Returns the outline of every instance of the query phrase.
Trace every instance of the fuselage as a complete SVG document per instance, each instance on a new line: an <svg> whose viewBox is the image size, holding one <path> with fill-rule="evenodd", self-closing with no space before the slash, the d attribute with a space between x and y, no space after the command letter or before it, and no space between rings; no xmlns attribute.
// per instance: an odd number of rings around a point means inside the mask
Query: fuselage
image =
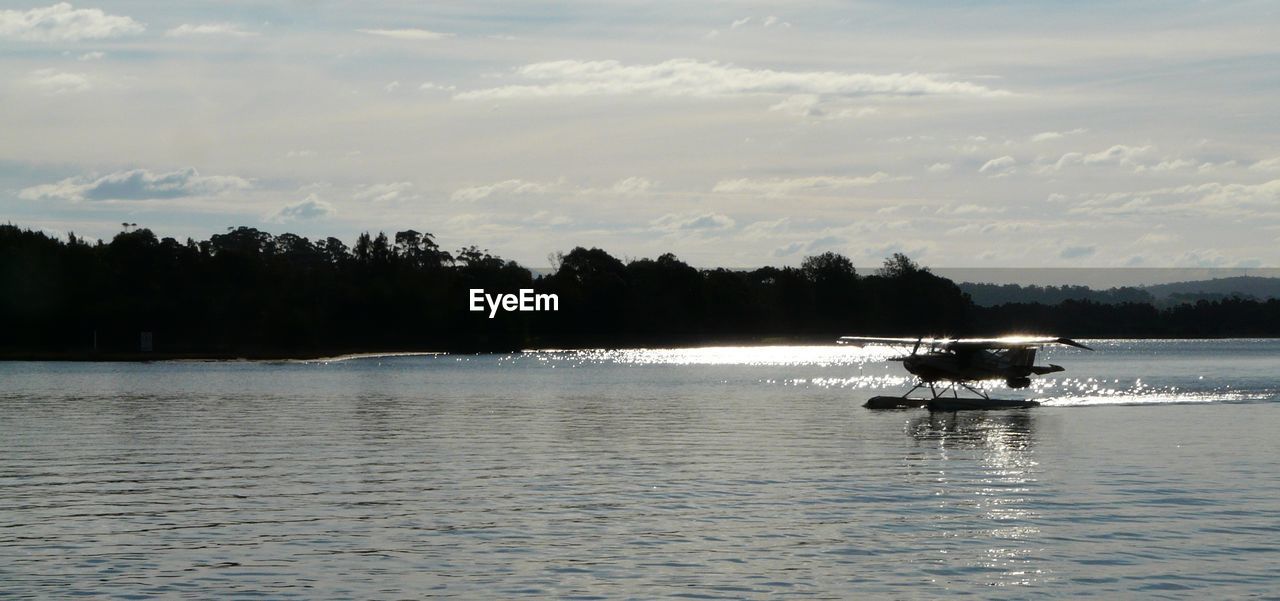
<svg viewBox="0 0 1280 601"><path fill-rule="evenodd" d="M1049 373L1063 370L1058 366L1033 366L1036 352L1035 348L1016 348L1012 349L962 349L917 353L901 358L906 370L927 383L942 381L964 382L997 379L1005 380L1008 385L1015 388L1027 387L1030 383L1029 375Z"/></svg>

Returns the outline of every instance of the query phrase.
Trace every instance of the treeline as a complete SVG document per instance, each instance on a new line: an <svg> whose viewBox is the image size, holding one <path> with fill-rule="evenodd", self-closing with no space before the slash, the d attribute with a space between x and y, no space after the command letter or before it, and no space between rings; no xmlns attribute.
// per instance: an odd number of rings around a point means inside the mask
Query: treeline
<svg viewBox="0 0 1280 601"><path fill-rule="evenodd" d="M1195 282L1184 282L1143 287L1116 287L1105 289L1094 289L1087 286L1073 285L1052 286L961 282L957 285L979 306L986 307L1016 303L1054 305L1069 301L1087 301L1100 304L1148 304L1160 308L1202 301L1257 300L1280 297L1274 290L1277 282L1272 278L1249 277L1237 277ZM1226 291L1203 290L1183 291L1178 289L1195 287L1218 288L1237 286L1247 290L1254 290L1262 294L1252 294L1233 289Z"/></svg>
<svg viewBox="0 0 1280 601"><path fill-rule="evenodd" d="M1054 305L1067 301L1089 301L1094 303L1109 304L1136 303L1141 304L1156 304L1157 300L1155 296L1146 290L1136 287L1120 287L1098 290L1086 286L1074 285L1049 286L961 282L959 285L962 291L968 294L976 305L986 307L1012 303L1030 303Z"/></svg>
<svg viewBox="0 0 1280 601"><path fill-rule="evenodd" d="M806 258L800 267L766 267L750 271L694 269L671 254L624 262L599 249L576 248L557 256L553 274L537 277L527 269L474 246L449 252L439 248L431 234L408 230L390 236L362 234L351 247L336 238L318 240L239 227L201 241L158 238L150 230L126 228L108 243L57 239L40 232L0 225L0 354L9 357L130 357L139 352L142 332L150 332L155 356L309 356L348 352L411 350L498 351L526 348L668 345L773 341L829 341L839 335L993 334L1016 330L1086 337L1280 336L1280 303L1233 299L1161 309L1142 303L1105 304L1069 301L1055 305L1025 304L979 307L952 282L897 254L874 274L858 274L848 258L832 252ZM527 289L559 295L558 312L499 312L496 318L468 309L473 287L492 294Z"/></svg>

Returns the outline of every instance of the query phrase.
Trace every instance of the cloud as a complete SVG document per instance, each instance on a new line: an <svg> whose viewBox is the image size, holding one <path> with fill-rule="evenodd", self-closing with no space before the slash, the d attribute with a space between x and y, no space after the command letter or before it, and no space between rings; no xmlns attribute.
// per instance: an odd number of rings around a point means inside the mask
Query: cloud
<svg viewBox="0 0 1280 601"><path fill-rule="evenodd" d="M837 119L842 118L859 118L877 113L878 109L874 107L847 107L836 110L829 108L831 101L814 94L799 94L790 96L779 102L769 107L769 110L781 112L795 116L815 118Z"/></svg>
<svg viewBox="0 0 1280 601"><path fill-rule="evenodd" d="M1210 250L1211 251L1188 251L1179 257L1175 262L1178 265L1184 266L1205 267L1221 267L1227 264L1227 259L1218 252Z"/></svg>
<svg viewBox="0 0 1280 601"><path fill-rule="evenodd" d="M1187 251L1174 260L1174 264L1182 266L1205 267L1212 268L1219 267L1256 268L1262 266L1262 261L1255 258L1249 258L1233 261L1216 251Z"/></svg>
<svg viewBox="0 0 1280 601"><path fill-rule="evenodd" d="M1206 184L1196 187L1196 191L1204 193L1198 201L1203 205L1230 210L1235 209L1267 210L1273 214L1280 208L1280 178L1266 182L1257 184L1228 184L1214 183Z"/></svg>
<svg viewBox="0 0 1280 601"><path fill-rule="evenodd" d="M968 82L947 80L934 75L915 73L876 74L821 71L807 72L743 68L717 62L705 62L692 59L673 59L658 64L626 65L614 60L592 61L565 60L530 64L515 70L518 76L538 83L488 88L459 93L454 98L486 100L624 95L641 95L705 98L763 94L782 95L812 94L845 97L934 95L939 96L988 97L1008 95L1007 91L993 89Z"/></svg>
<svg viewBox="0 0 1280 601"><path fill-rule="evenodd" d="M797 116L818 117L824 116L824 112L819 107L821 100L819 96L814 94L798 94L790 96L779 102L769 107L769 110L781 112Z"/></svg>
<svg viewBox="0 0 1280 601"><path fill-rule="evenodd" d="M484 199L495 194L521 195L546 193L551 188L550 184L515 179L511 179L491 184L459 189L451 194L451 199L455 201L472 202Z"/></svg>
<svg viewBox="0 0 1280 601"><path fill-rule="evenodd" d="M1140 165L1136 167L1136 171L1140 172L1149 170L1158 172L1171 171L1175 171L1195 167L1198 165L1197 161L1186 159L1167 159L1149 167ZM1212 164L1204 163L1210 168L1212 168Z"/></svg>
<svg viewBox="0 0 1280 601"><path fill-rule="evenodd" d="M746 238L754 240L769 238L801 229L817 229L821 224L812 224L805 222L797 223L798 219L790 217L783 217L772 220L751 222L742 229Z"/></svg>
<svg viewBox="0 0 1280 601"><path fill-rule="evenodd" d="M1141 245L1160 244L1178 240L1179 236L1173 234L1156 232L1149 232L1139 237L1136 241L1136 243Z"/></svg>
<svg viewBox="0 0 1280 601"><path fill-rule="evenodd" d="M1103 216L1138 214L1153 214L1164 216L1176 213L1195 216L1223 215L1255 218L1280 216L1280 178L1257 184L1229 184L1214 182L1133 192L1119 192L1093 195L1069 211L1073 213Z"/></svg>
<svg viewBox="0 0 1280 601"><path fill-rule="evenodd" d="M972 215L1001 213L1005 211L1002 208L986 207L970 203L958 205L948 205L938 208L936 213L940 215Z"/></svg>
<svg viewBox="0 0 1280 601"><path fill-rule="evenodd" d="M1280 157L1275 157L1273 158L1259 161L1250 166L1249 169L1259 171L1280 171Z"/></svg>
<svg viewBox="0 0 1280 601"><path fill-rule="evenodd" d="M722 193L734 193L757 194L767 196L783 196L802 191L825 191L872 185L892 179L887 173L877 172L871 175L857 177L835 176L816 176L800 178L745 179L723 180L716 183L712 191Z"/></svg>
<svg viewBox="0 0 1280 601"><path fill-rule="evenodd" d="M844 244L850 240L865 239L869 237L882 236L889 232L903 232L912 230L917 221L909 219L885 221L862 218L842 224L834 223L828 218L800 217L783 217L778 219L753 222L743 227L738 240L750 241L751 245L758 247L770 242L789 242L800 238L813 240L804 246L810 250Z"/></svg>
<svg viewBox="0 0 1280 601"><path fill-rule="evenodd" d="M629 177L614 183L609 190L618 194L636 194L645 192L653 186L653 181L643 177Z"/></svg>
<svg viewBox="0 0 1280 601"><path fill-rule="evenodd" d="M1126 163L1143 154L1151 148L1150 146L1135 147L1123 145L1115 145L1104 151L1083 155L1082 164L1115 163Z"/></svg>
<svg viewBox="0 0 1280 601"><path fill-rule="evenodd" d="M452 92L456 90L456 86L450 85L439 84L432 82L424 82L419 86L419 90L426 91L443 91Z"/></svg>
<svg viewBox="0 0 1280 601"><path fill-rule="evenodd" d="M1049 131L1038 133L1030 137L1031 142L1040 142L1063 138L1065 136L1083 133L1088 130L1082 128L1078 128L1064 132Z"/></svg>
<svg viewBox="0 0 1280 601"><path fill-rule="evenodd" d="M573 223L573 220L565 216L551 213L550 211L542 210L522 219L523 222L532 225L545 228L562 228Z"/></svg>
<svg viewBox="0 0 1280 601"><path fill-rule="evenodd" d="M1013 157L1007 155L986 161L979 169L979 173L988 173L994 177L999 177L1009 175L1016 171L1017 160Z"/></svg>
<svg viewBox="0 0 1280 601"><path fill-rule="evenodd" d="M1197 168L1198 172L1205 173L1221 168L1229 168L1237 166L1238 162L1234 160L1228 160L1220 163L1215 163L1208 161L1200 164Z"/></svg>
<svg viewBox="0 0 1280 601"><path fill-rule="evenodd" d="M26 84L47 95L59 95L79 93L89 91L94 87L87 74L82 73L60 72L53 69L41 69L31 73L26 79Z"/></svg>
<svg viewBox="0 0 1280 601"><path fill-rule="evenodd" d="M306 149L301 150L290 150L285 153L285 158L309 158L317 156L317 151Z"/></svg>
<svg viewBox="0 0 1280 601"><path fill-rule="evenodd" d="M815 252L826 249L838 248L845 245L848 241L846 238L838 236L824 236L812 241L805 246L805 250L811 252Z"/></svg>
<svg viewBox="0 0 1280 601"><path fill-rule="evenodd" d="M721 231L733 228L736 223L732 218L716 213L709 213L697 215L682 215L668 214L652 221L651 224L657 229L670 232L688 231L707 232Z"/></svg>
<svg viewBox="0 0 1280 601"><path fill-rule="evenodd" d="M791 23L782 21L776 16L770 15L759 19L760 26L764 28L770 28L776 26L787 27L791 27ZM734 20L730 23L729 30L735 30L741 28L753 22L754 17L745 17L743 18Z"/></svg>
<svg viewBox="0 0 1280 601"><path fill-rule="evenodd" d="M1052 169L1059 170L1069 165L1097 165L1101 164L1132 165L1136 159L1150 150L1152 146L1143 146L1139 147L1124 145L1115 145L1105 150L1088 154L1077 152L1065 153L1055 164Z"/></svg>
<svg viewBox="0 0 1280 601"><path fill-rule="evenodd" d="M931 165L927 167L927 171L931 173L943 173L948 172L952 169L952 165L948 163L939 162Z"/></svg>
<svg viewBox="0 0 1280 601"><path fill-rule="evenodd" d="M358 29L357 32L373 35L402 40L438 40L453 37L454 34L450 33L437 32L423 29L409 28L402 29Z"/></svg>
<svg viewBox="0 0 1280 601"><path fill-rule="evenodd" d="M1066 224L1037 221L1015 221L1004 220L1000 221L988 221L967 223L947 230L947 235L962 236L971 236L979 234L985 236L994 235L1007 236L1011 234L1025 234L1042 235L1048 229L1059 229L1070 226Z"/></svg>
<svg viewBox="0 0 1280 601"><path fill-rule="evenodd" d="M353 197L355 201L368 202L389 202L407 200L417 197L409 193L413 185L409 182L392 182L394 183L372 184L358 188Z"/></svg>
<svg viewBox="0 0 1280 601"><path fill-rule="evenodd" d="M251 181L235 176L202 176L193 167L165 173L157 173L144 169L117 172L99 177L78 177L68 178L55 183L28 187L19 192L19 198L31 200L45 199L75 201L168 199L198 196L211 196L252 187Z"/></svg>
<svg viewBox="0 0 1280 601"><path fill-rule="evenodd" d="M166 31L165 36L170 37L215 36L248 37L258 35L257 33L245 30L239 25L232 23L207 23L194 25L190 24L184 24Z"/></svg>
<svg viewBox="0 0 1280 601"><path fill-rule="evenodd" d="M1161 210L1159 203L1153 203L1153 198L1145 193L1137 193L1131 194L1120 193L1116 194L1102 194L1084 201L1078 206L1069 209L1070 213L1100 216L1130 215L1152 211L1168 210L1168 206Z"/></svg>
<svg viewBox="0 0 1280 601"><path fill-rule="evenodd" d="M53 42L72 42L84 39L103 39L139 33L145 30L145 26L129 17L108 15L99 9L76 9L67 3L60 3L47 7L30 9L25 11L13 10L0 10L0 38L11 38L28 41Z"/></svg>
<svg viewBox="0 0 1280 601"><path fill-rule="evenodd" d="M320 199L316 194L312 193L302 200L286 205L264 219L269 222L282 223L300 221L313 220L330 216L336 214L336 210L331 204Z"/></svg>
<svg viewBox="0 0 1280 601"><path fill-rule="evenodd" d="M81 54L77 58L78 61L90 61L99 60L105 57L105 53L98 51L92 51Z"/></svg>
<svg viewBox="0 0 1280 601"><path fill-rule="evenodd" d="M1086 258L1096 254L1096 246L1067 246L1062 249L1059 254L1060 258L1067 259Z"/></svg>
<svg viewBox="0 0 1280 601"><path fill-rule="evenodd" d="M779 258L792 255L802 250L806 247L805 243L799 242L794 242L774 249L772 253L773 256Z"/></svg>

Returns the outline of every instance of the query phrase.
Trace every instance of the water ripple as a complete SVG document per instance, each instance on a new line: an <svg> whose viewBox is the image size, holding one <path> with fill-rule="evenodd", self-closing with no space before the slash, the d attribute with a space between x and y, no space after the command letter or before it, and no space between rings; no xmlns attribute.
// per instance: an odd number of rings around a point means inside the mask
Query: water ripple
<svg viewBox="0 0 1280 601"><path fill-rule="evenodd" d="M1249 346L1247 366L1215 354L1188 355L1166 368L1128 341L1109 361L1067 356L1071 377L1045 389L1072 400L1079 385L1132 391L1138 378L1151 392L1133 404L1066 401L1031 410L969 414L863 410L864 396L898 385L886 363L853 355L739 350L391 357L319 363L0 365L0 441L0 594L27 597L205 598L616 597L751 598L774 596L925 598L959 595L987 598L1042 596L1231 598L1274 595L1280 551L1280 476L1275 469L1280 407L1274 400L1275 359L1264 360ZM1196 373L1229 365L1241 370L1228 379ZM1206 395L1205 402L1167 402L1170 395Z"/></svg>

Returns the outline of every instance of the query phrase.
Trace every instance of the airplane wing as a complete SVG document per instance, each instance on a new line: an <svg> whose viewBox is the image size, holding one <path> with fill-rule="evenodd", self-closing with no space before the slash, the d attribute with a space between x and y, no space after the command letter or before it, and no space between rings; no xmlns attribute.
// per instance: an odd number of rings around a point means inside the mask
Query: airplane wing
<svg viewBox="0 0 1280 601"><path fill-rule="evenodd" d="M876 344L894 346L921 344L926 345L936 345L943 348L998 349L1037 347L1052 344L1061 344L1087 350L1092 349L1069 338L1028 336L1011 336L995 338L980 338L962 339L940 338L878 337L844 336L838 339L837 343L863 346Z"/></svg>
<svg viewBox="0 0 1280 601"><path fill-rule="evenodd" d="M1094 350L1085 345L1068 338L1058 337L1013 336L990 338L957 339L943 342L943 345L952 348L1003 349L1038 347L1053 344L1060 344L1088 350Z"/></svg>
<svg viewBox="0 0 1280 601"><path fill-rule="evenodd" d="M930 338L878 337L848 336L842 336L837 341L838 344L844 344L857 346L878 345L900 346L901 345L913 345L919 341L923 344L929 343L938 339Z"/></svg>

